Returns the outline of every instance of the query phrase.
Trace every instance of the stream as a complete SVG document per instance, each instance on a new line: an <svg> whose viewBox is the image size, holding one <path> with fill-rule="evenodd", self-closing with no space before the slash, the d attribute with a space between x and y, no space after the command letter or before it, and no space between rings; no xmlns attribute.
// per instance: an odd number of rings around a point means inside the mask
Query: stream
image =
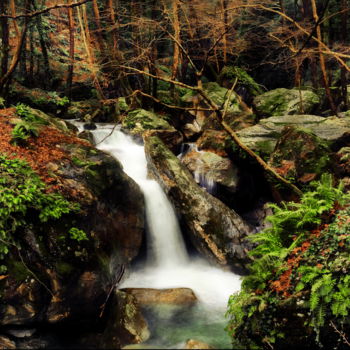
<svg viewBox="0 0 350 350"><path fill-rule="evenodd" d="M188 339L195 339L207 343L216 348L231 348L230 339L224 329L226 325L225 314L228 299L230 295L240 289L240 277L232 273L212 266L202 258L189 256L174 209L160 185L147 177L147 162L143 146L135 142L132 138L110 124L99 124L97 129L93 131L94 138L98 148L111 154L121 162L125 171L140 187L145 197L147 224L147 259L142 264L134 267L130 274L121 284L120 288L175 288L182 287L191 288L199 300L193 307L167 306L148 307L142 310L148 322L151 333L150 340L140 345L131 346L127 348L182 348Z"/></svg>

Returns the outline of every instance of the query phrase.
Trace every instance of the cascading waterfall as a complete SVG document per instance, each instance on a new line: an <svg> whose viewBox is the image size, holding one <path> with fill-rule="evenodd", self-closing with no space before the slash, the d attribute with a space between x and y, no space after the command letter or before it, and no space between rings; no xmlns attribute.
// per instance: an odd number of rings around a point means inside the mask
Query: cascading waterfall
<svg viewBox="0 0 350 350"><path fill-rule="evenodd" d="M187 287L192 289L198 298L201 308L206 311L198 317L207 317L210 321L203 321L208 329L202 331L205 333L210 332L211 327L210 322L219 323L223 333L224 323L224 314L229 295L240 289L240 281L239 277L230 272L211 266L204 259L189 257L182 236L174 209L159 184L155 181L147 178L147 163L143 146L136 143L131 137L124 134L119 129L109 125L99 125L97 130L92 131L98 148L111 154L121 162L126 173L137 182L144 194L146 206L146 211L148 226L148 255L146 263L140 269L133 271L120 287L163 288Z"/></svg>

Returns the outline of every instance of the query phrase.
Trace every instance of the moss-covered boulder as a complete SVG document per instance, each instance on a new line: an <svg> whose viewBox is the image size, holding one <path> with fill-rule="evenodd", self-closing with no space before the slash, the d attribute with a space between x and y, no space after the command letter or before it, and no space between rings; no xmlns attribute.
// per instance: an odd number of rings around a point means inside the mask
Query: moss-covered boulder
<svg viewBox="0 0 350 350"><path fill-rule="evenodd" d="M350 132L350 118L344 118L330 117L326 118L313 115L283 115L285 116L272 117L260 120L258 124L239 131L238 134L242 141L248 146L254 150L268 155L272 152L284 127L289 126L301 127L301 128L310 130L321 139L328 142L331 145L337 142L346 133Z"/></svg>
<svg viewBox="0 0 350 350"><path fill-rule="evenodd" d="M167 121L165 116L159 115L153 112L142 109L137 109L128 113L128 115L123 119L122 126L122 130L132 135L138 137L142 137L143 133L147 131L161 138L166 145L176 152L183 141L183 135L178 131Z"/></svg>
<svg viewBox="0 0 350 350"><path fill-rule="evenodd" d="M286 127L282 132L282 134L276 145L275 149L271 155L268 163L281 175L293 182L297 182L301 184L307 183L315 179L320 177L321 174L329 169L330 165L330 150L327 144L314 134L309 131L292 127Z"/></svg>
<svg viewBox="0 0 350 350"><path fill-rule="evenodd" d="M146 130L173 130L174 128L162 117L153 112L142 109L137 109L128 113L128 114L124 119L122 123L123 129L134 135L141 135Z"/></svg>
<svg viewBox="0 0 350 350"><path fill-rule="evenodd" d="M272 90L265 93L254 98L254 104L258 114L265 117L286 115L299 114L305 113L306 114L314 112L320 102L320 99L317 94L309 90L288 89L282 88Z"/></svg>
<svg viewBox="0 0 350 350"><path fill-rule="evenodd" d="M152 136L144 135L146 156L149 162L150 169L155 177L160 183L174 204L184 223L187 234L199 252L214 262L224 266L239 267L244 266L247 261L246 249L250 246L244 239L252 232L252 228L237 214L217 199L198 186L188 169L179 160L164 144L159 138Z"/></svg>

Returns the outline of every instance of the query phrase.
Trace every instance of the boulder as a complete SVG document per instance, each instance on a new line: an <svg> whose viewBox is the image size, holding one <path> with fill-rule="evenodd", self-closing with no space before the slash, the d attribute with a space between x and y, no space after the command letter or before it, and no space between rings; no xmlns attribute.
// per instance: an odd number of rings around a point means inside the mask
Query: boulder
<svg viewBox="0 0 350 350"><path fill-rule="evenodd" d="M212 130L209 129L204 131L200 137L196 142L198 150L202 150L211 151L221 156L228 156L226 151L232 143L232 142L226 131Z"/></svg>
<svg viewBox="0 0 350 350"><path fill-rule="evenodd" d="M186 342L185 347L185 349L214 349L213 347L208 344L205 343L197 340L191 339L190 339Z"/></svg>
<svg viewBox="0 0 350 350"><path fill-rule="evenodd" d="M134 296L139 304L143 306L148 305L168 304L179 305L190 305L196 303L197 298L192 290L188 288L157 289L145 288L126 288L121 290Z"/></svg>
<svg viewBox="0 0 350 350"><path fill-rule="evenodd" d="M260 120L258 124L244 129L238 132L238 135L243 143L255 151L257 151L268 155L273 151L278 139L281 135L282 131L285 126L291 126L300 127L304 129L308 129L321 139L328 142L331 145L337 142L346 133L350 133L350 118L344 118L330 117L326 118L313 115L284 115Z"/></svg>
<svg viewBox="0 0 350 350"><path fill-rule="evenodd" d="M247 261L247 255L246 250L250 245L244 240L253 230L240 216L217 199L198 186L188 169L179 160L164 144L159 138L145 134L144 138L146 156L148 160L150 169L154 176L160 183L174 204L184 223L187 235L189 236L197 250L211 260L221 265L229 265L233 267L242 267Z"/></svg>
<svg viewBox="0 0 350 350"><path fill-rule="evenodd" d="M147 340L150 336L148 325L141 312L137 300L133 295L120 290L114 292L112 304L109 307L109 311L110 317L107 328L105 330L100 343L100 348L116 349L120 349L120 347L130 344L138 344Z"/></svg>
<svg viewBox="0 0 350 350"><path fill-rule="evenodd" d="M275 149L271 155L268 163L281 175L291 181L302 184L307 183L318 178L321 174L329 169L330 161L330 150L325 141L322 140L314 134L309 131L290 126L283 128L281 136L276 145Z"/></svg>
<svg viewBox="0 0 350 350"><path fill-rule="evenodd" d="M258 114L265 117L298 114L303 113L307 114L312 113L320 102L319 96L315 93L309 90L289 89L279 88L267 92L254 98L254 102L255 108Z"/></svg>
<svg viewBox="0 0 350 350"><path fill-rule="evenodd" d="M196 181L204 187L206 187L205 184L219 184L232 193L236 190L238 182L238 171L231 161L228 157L223 157L213 152L193 150L185 154L185 155L181 160L194 175Z"/></svg>
<svg viewBox="0 0 350 350"><path fill-rule="evenodd" d="M8 338L4 336L0 336L0 348L3 349L17 349L16 343L11 340Z"/></svg>

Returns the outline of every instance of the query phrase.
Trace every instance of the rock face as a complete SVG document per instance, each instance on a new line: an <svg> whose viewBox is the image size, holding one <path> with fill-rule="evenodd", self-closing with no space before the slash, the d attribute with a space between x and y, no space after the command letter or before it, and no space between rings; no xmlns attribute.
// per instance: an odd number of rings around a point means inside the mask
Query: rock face
<svg viewBox="0 0 350 350"><path fill-rule="evenodd" d="M145 288L127 288L121 290L134 296L139 304L143 306L145 305L160 304L186 305L194 304L197 300L196 296L192 290L188 288L157 289Z"/></svg>
<svg viewBox="0 0 350 350"><path fill-rule="evenodd" d="M273 150L282 131L285 126L293 126L308 129L321 139L332 144L339 140L344 134L350 132L350 118L344 118L330 117L326 118L312 115L284 115L260 120L259 124L244 129L238 132L239 136L244 143L255 151L258 151L269 155Z"/></svg>
<svg viewBox="0 0 350 350"><path fill-rule="evenodd" d="M292 127L286 127L282 132L282 134L276 145L274 152L270 156L269 164L281 175L294 182L305 183L309 182L320 176L321 174L329 169L330 161L330 151L326 143L314 134L305 130Z"/></svg>
<svg viewBox="0 0 350 350"><path fill-rule="evenodd" d="M1 303L0 308L0 326L27 326L33 324L47 324L74 325L79 324L79 328L89 327L99 319L100 308L106 300L109 290L114 283L121 265L129 263L139 252L144 232L144 200L138 185L123 172L121 164L109 155L92 147L65 131L61 132L51 126L40 134L37 141L32 146L31 151L35 152L35 144L53 139L56 134L59 141L53 143L47 153L64 154L64 156L43 164L39 169L54 191L59 191L67 199L80 207L68 215L64 215L57 220L51 219L43 224L38 220L38 212L30 212L26 218L26 225L19 233L17 244L23 249L11 248L6 260L7 269L6 277L0 280ZM70 231L73 226L76 230Z"/></svg>
<svg viewBox="0 0 350 350"><path fill-rule="evenodd" d="M269 91L254 98L254 102L256 110L258 114L265 117L296 114L305 113L305 114L312 113L320 102L318 95L313 92L308 90L304 90L279 88L274 90Z"/></svg>
<svg viewBox="0 0 350 350"><path fill-rule="evenodd" d="M185 224L188 234L198 251L212 260L222 265L230 265L234 267L242 266L247 260L245 248L248 248L248 244L244 240L252 231L251 227L246 223L232 210L227 207L217 199L213 197L198 186L190 173L179 160L164 144L159 138L147 135L145 135L145 149L146 153L152 173L159 181L173 202L177 210L181 215Z"/></svg>

